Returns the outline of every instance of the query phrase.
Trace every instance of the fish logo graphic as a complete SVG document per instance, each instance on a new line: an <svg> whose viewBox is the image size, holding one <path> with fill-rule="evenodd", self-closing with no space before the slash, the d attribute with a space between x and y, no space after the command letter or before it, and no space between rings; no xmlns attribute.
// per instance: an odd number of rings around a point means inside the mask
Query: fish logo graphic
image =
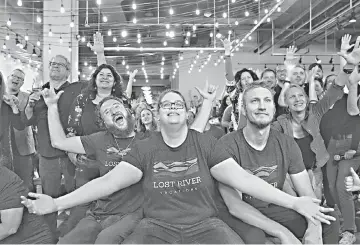
<svg viewBox="0 0 360 245"><path fill-rule="evenodd" d="M262 166L254 170L252 170L246 169L246 171L260 178L264 178L268 177L277 170L277 165L275 165L270 167L264 166Z"/></svg>
<svg viewBox="0 0 360 245"><path fill-rule="evenodd" d="M153 165L153 173L158 177L162 176L166 176L179 177L188 175L199 171L198 161L199 160L196 158L182 162L181 161L171 162L155 162Z"/></svg>

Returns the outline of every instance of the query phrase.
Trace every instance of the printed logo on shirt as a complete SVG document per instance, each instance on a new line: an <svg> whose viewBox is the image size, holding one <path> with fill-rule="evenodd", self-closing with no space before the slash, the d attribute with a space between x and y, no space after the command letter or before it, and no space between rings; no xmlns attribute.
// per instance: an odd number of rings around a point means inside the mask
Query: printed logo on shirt
<svg viewBox="0 0 360 245"><path fill-rule="evenodd" d="M117 166L121 161L123 157L127 155L127 154L131 149L132 148L120 149L120 150L114 147L111 147L106 150L106 151L109 157L114 159L115 160L105 161L105 167L110 167L112 168ZM110 168L109 172L111 170Z"/></svg>
<svg viewBox="0 0 360 245"><path fill-rule="evenodd" d="M188 176L198 172L199 172L198 159L194 158L183 162L179 161L179 162L168 161L162 162L155 162L153 165L153 177L156 179L161 178L159 179L165 178L170 180L157 181L153 181L153 188L159 190L161 194L166 195L171 195L189 192L198 191L197 187L202 181L200 176Z"/></svg>
<svg viewBox="0 0 360 245"><path fill-rule="evenodd" d="M271 166L262 166L255 169L244 169L248 172L262 179L271 185L276 188L278 187L278 174L277 176L278 165L275 165ZM260 200L244 193L243 196L244 201L245 201L251 205L258 208L262 207L266 207L269 203Z"/></svg>
<svg viewBox="0 0 360 245"><path fill-rule="evenodd" d="M180 177L189 175L199 171L198 160L197 158L193 158L195 159L185 161L183 162L155 162L153 165L153 169L154 177L170 176L171 177Z"/></svg>

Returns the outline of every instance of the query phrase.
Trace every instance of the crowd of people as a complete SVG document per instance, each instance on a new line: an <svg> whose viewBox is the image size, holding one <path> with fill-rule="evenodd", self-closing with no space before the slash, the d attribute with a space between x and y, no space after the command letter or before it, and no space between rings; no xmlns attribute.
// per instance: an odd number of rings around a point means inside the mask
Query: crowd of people
<svg viewBox="0 0 360 245"><path fill-rule="evenodd" d="M274 70L266 69L261 72L246 68L234 73L231 62L232 41L224 38L225 60L225 88L219 100L217 96L218 87L206 83L204 89L196 88L200 97L191 96L188 102L181 93L173 89L162 92L153 105L132 97L132 84L138 70L130 74L126 89L123 79L111 65L106 64L101 33L96 33L91 48L97 55L98 65L88 82L67 82L71 69L69 60L61 55L54 56L49 63L49 80L40 90L26 93L21 90L26 74L20 69L15 69L5 80L1 75L0 165L0 243L77 244L217 243L222 244L353 244L356 240L356 209L352 192L360 190L360 180L356 172L360 165L359 147L360 135L359 70L360 44L350 45L351 36L344 35L339 53L340 67L338 74L330 74L324 80L322 66L316 63L306 68L297 62L295 47L288 47L285 63ZM41 179L42 193L37 193L33 181L35 167ZM57 220L60 212L69 214L66 220L58 227ZM350 73L343 68L354 67ZM349 94L343 93L346 85Z"/></svg>

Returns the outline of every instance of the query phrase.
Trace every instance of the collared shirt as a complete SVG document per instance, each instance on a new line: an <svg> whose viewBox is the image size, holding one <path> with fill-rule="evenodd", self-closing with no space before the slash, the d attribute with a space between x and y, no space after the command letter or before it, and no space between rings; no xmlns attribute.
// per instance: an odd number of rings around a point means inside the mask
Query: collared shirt
<svg viewBox="0 0 360 245"><path fill-rule="evenodd" d="M50 137L48 125L48 120L47 116L48 108L42 96L35 104L33 111L33 116L29 119L26 118L25 112L22 112L22 118L24 122L28 125L33 125L37 126L38 130L37 136L38 146L38 151L41 156L51 158L62 157L66 156L64 151L58 149L52 148ZM55 89L55 92L64 91L60 98L58 102L58 106L61 123L64 129L67 125L69 110L74 100L84 86L86 86L86 83L80 82L72 83L66 82L57 89ZM48 81L41 89L50 88L50 83Z"/></svg>

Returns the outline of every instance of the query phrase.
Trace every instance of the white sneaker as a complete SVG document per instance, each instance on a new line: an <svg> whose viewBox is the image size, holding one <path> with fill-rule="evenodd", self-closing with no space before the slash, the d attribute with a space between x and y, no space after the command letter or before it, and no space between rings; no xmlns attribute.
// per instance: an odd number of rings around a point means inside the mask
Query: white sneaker
<svg viewBox="0 0 360 245"><path fill-rule="evenodd" d="M356 236L350 232L346 231L342 233L341 236L342 237L340 241L339 240L339 244L353 244L356 240Z"/></svg>

